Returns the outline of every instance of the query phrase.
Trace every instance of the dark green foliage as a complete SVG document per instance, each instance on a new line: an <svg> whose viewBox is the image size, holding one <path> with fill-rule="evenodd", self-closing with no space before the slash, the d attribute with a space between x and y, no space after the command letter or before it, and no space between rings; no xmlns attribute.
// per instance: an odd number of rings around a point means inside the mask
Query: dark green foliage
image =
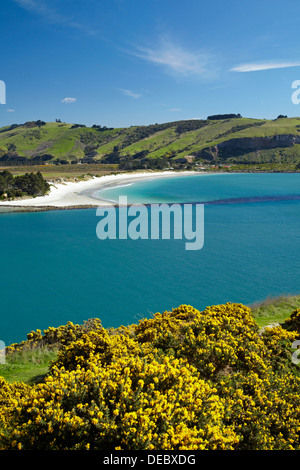
<svg viewBox="0 0 300 470"><path fill-rule="evenodd" d="M53 155L49 154L45 154L41 155L38 155L32 158L31 161L34 163L38 163L42 164L47 161L52 160L54 158Z"/></svg>
<svg viewBox="0 0 300 470"><path fill-rule="evenodd" d="M6 192L12 188L13 184L13 177L11 173L7 170L5 170L0 173L0 195L4 194Z"/></svg>
<svg viewBox="0 0 300 470"><path fill-rule="evenodd" d="M114 128L112 127L108 127L94 124L92 127L92 128L97 130L101 132L101 131L114 130Z"/></svg>
<svg viewBox="0 0 300 470"><path fill-rule="evenodd" d="M40 127L46 125L46 122L41 120L39 120L35 122L36 126Z"/></svg>
<svg viewBox="0 0 300 470"><path fill-rule="evenodd" d="M47 181L45 180L40 172L34 173L26 173L26 174L14 177L8 170L5 170L0 173L0 196L4 196L6 193L8 198L19 197L25 195L34 196L38 196L46 194L50 187Z"/></svg>
<svg viewBox="0 0 300 470"><path fill-rule="evenodd" d="M0 128L0 133L8 132L12 130L21 126L23 125L21 124L12 124L11 126L2 128L1 130Z"/></svg>
<svg viewBox="0 0 300 470"><path fill-rule="evenodd" d="M195 130L199 129L207 125L207 120L202 120L194 119L196 120L192 120L184 121L180 122L175 128L175 132L178 134Z"/></svg>
<svg viewBox="0 0 300 470"><path fill-rule="evenodd" d="M46 122L41 120L36 120L38 121L29 121L25 122L22 126L29 128L36 127L40 127L46 125Z"/></svg>
<svg viewBox="0 0 300 470"><path fill-rule="evenodd" d="M17 149L15 144L13 143L9 143L7 146L7 148L9 152L15 152L16 150Z"/></svg>
<svg viewBox="0 0 300 470"><path fill-rule="evenodd" d="M73 124L71 127L71 129L80 128L85 128L86 126L87 125L79 124Z"/></svg>
<svg viewBox="0 0 300 470"><path fill-rule="evenodd" d="M218 115L212 115L207 117L208 120L220 120L227 119L240 118L242 117L241 114L220 114Z"/></svg>
<svg viewBox="0 0 300 470"><path fill-rule="evenodd" d="M30 165L30 160L25 157L18 155L7 153L1 157L1 164L3 164L6 166L25 165L29 162Z"/></svg>
<svg viewBox="0 0 300 470"><path fill-rule="evenodd" d="M85 156L89 157L93 157L97 155L97 149L98 145L96 144L90 144L85 147L84 152Z"/></svg>
<svg viewBox="0 0 300 470"><path fill-rule="evenodd" d="M6 152L8 153L6 153L0 157L0 163L6 166L25 165L29 165L42 164L47 161L51 160L55 157L54 156L49 154L40 155L34 156L36 157L29 158L21 156L16 153Z"/></svg>

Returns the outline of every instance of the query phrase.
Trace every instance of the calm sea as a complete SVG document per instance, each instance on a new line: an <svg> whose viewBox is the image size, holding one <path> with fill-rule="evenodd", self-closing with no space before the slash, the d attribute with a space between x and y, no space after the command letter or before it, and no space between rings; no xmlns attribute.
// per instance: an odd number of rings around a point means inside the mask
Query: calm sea
<svg viewBox="0 0 300 470"><path fill-rule="evenodd" d="M0 339L7 344L24 340L29 331L65 324L69 321L80 323L93 317L100 318L104 327L132 324L158 311L168 310L184 303L203 310L206 306L230 301L248 304L271 296L300 293L300 174L240 174L202 175L195 175L144 181L99 192L99 197L117 201L119 195L127 196L129 202L203 202L205 210L204 247L197 251L186 251L184 240L99 240L96 235L96 226L100 219L96 215L96 209L55 211L35 213L4 213L0 215L1 270L0 275Z"/></svg>

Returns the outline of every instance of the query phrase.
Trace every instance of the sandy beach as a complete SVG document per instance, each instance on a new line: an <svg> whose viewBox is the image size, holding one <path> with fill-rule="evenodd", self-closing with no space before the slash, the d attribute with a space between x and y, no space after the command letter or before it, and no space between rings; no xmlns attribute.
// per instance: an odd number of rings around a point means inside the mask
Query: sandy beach
<svg viewBox="0 0 300 470"><path fill-rule="evenodd" d="M128 184L138 180L142 180L156 178L163 178L195 174L200 172L193 172L187 171L183 172L163 171L161 172L146 172L128 173L112 175L107 175L99 177L94 177L86 181L74 182L68 182L56 184L51 183L51 187L50 191L47 195L33 198L23 199L8 201L0 201L0 209L7 208L25 210L43 210L60 209L83 208L103 206L109 206L113 203L104 199L99 199L93 196L96 191L113 186Z"/></svg>

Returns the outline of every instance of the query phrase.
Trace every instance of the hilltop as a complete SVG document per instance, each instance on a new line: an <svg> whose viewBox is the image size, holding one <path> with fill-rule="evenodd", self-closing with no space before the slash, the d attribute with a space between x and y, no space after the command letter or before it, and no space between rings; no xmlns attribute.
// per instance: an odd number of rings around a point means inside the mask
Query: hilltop
<svg viewBox="0 0 300 470"><path fill-rule="evenodd" d="M30 121L23 124L14 124L0 129L0 166L7 166L39 164L115 164L121 169L133 169L179 167L184 164L264 164L273 163L300 165L300 117L289 118L282 115L273 120L246 118L238 114L213 115L203 119L179 121L143 126L133 126L126 128L110 128L96 124L90 127L80 124L65 123L58 120L56 122Z"/></svg>

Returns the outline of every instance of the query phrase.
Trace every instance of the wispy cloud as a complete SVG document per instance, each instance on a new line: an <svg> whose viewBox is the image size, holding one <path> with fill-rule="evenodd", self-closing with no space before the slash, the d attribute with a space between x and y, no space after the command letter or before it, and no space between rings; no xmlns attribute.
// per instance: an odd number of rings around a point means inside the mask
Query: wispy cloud
<svg viewBox="0 0 300 470"><path fill-rule="evenodd" d="M146 47L136 46L134 50L127 52L150 63L163 67L164 71L173 75L185 77L193 76L198 77L207 78L212 75L211 59L212 60L211 55L202 51L193 51L186 48L175 42L165 35L158 42L157 46L153 47Z"/></svg>
<svg viewBox="0 0 300 470"><path fill-rule="evenodd" d="M300 66L300 61L287 62L281 61L283 62L271 62L265 61L267 62L257 63L252 63L242 64L232 68L231 71L236 72L246 72L261 71L266 70L277 69Z"/></svg>
<svg viewBox="0 0 300 470"><path fill-rule="evenodd" d="M119 89L123 94L132 98L137 99L141 97L142 95L139 93L134 92L128 89Z"/></svg>
<svg viewBox="0 0 300 470"><path fill-rule="evenodd" d="M90 27L75 21L74 21L72 17L61 14L53 8L49 6L48 2L41 0L12 0L21 7L27 10L39 15L43 18L50 23L63 25L80 30L88 34L95 34L96 32Z"/></svg>
<svg viewBox="0 0 300 470"><path fill-rule="evenodd" d="M15 109L9 109L11 108L7 109L7 112L15 112Z"/></svg>
<svg viewBox="0 0 300 470"><path fill-rule="evenodd" d="M73 103L77 101L77 98L70 97L66 97L60 101L63 103L68 104Z"/></svg>

